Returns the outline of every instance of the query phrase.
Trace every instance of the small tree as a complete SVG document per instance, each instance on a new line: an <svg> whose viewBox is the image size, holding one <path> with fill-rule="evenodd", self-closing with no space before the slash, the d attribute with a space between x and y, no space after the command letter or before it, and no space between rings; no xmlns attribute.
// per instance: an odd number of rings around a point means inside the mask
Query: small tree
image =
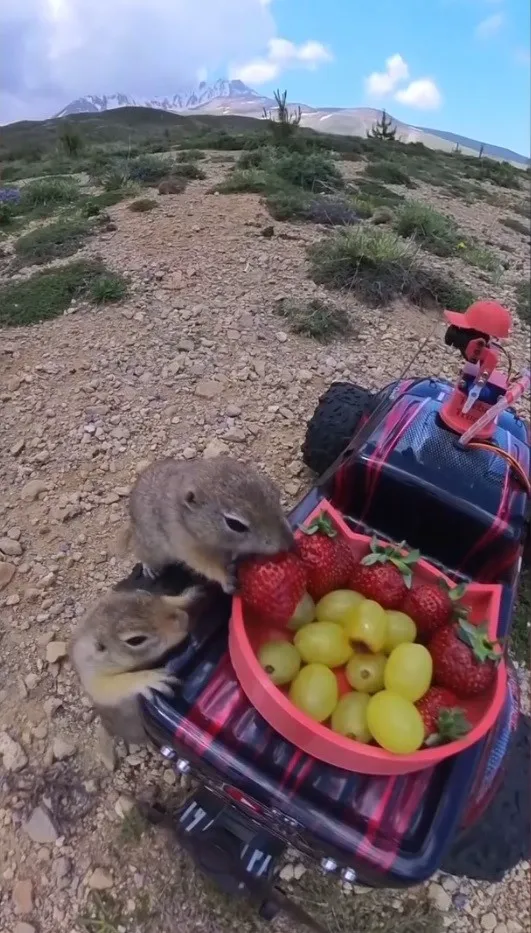
<svg viewBox="0 0 531 933"><path fill-rule="evenodd" d="M373 124L372 129L366 133L367 137L381 140L391 141L395 140L397 129L393 124L392 118L388 116L384 109L380 120Z"/></svg>
<svg viewBox="0 0 531 933"><path fill-rule="evenodd" d="M453 151L454 154L461 154L461 149L459 143L456 143L455 147Z"/></svg>
<svg viewBox="0 0 531 933"><path fill-rule="evenodd" d="M83 141L79 133L73 127L66 125L60 137L60 142L64 150L68 156L74 157L78 156L83 146Z"/></svg>
<svg viewBox="0 0 531 933"><path fill-rule="evenodd" d="M264 107L263 114L263 118L267 120L269 128L277 144L283 144L294 135L301 122L302 114L300 106L294 111L290 111L287 102L287 90L282 93L277 89L274 94L276 109L275 115Z"/></svg>
<svg viewBox="0 0 531 933"><path fill-rule="evenodd" d="M480 147L479 151L478 156L480 159L483 157L484 151L484 144L481 144Z"/></svg>

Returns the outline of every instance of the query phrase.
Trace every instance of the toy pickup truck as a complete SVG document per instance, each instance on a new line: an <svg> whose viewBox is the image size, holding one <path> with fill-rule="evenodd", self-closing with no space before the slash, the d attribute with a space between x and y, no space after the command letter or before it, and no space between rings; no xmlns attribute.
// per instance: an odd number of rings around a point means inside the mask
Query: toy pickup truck
<svg viewBox="0 0 531 933"><path fill-rule="evenodd" d="M482 741L435 767L402 776L372 776L344 771L309 756L273 730L247 700L231 664L227 641L232 599L212 585L191 636L166 662L183 684L171 699L158 694L142 703L146 729L155 747L181 772L197 780L196 791L173 817L176 832L205 871L230 893L251 892L262 917L270 919L288 903L276 886L275 863L288 845L319 861L323 870L348 881L371 886L405 887L424 881L439 869L494 881L522 858L529 858L529 720L520 715L517 673L509 661L507 694L498 721ZM498 635L509 636L529 521L530 429L508 404L526 384L510 384L494 367L497 357L495 340L506 336L504 323L491 310L472 308L463 315L451 315L445 342L458 348L467 361L457 386L436 378L402 378L374 395L351 383L334 383L322 397L307 427L302 457L320 479L289 516L294 527L304 522L322 499L330 501L353 530L408 543L454 580L496 583L502 586ZM186 568L172 566L155 582L143 580L140 567L119 585L176 593L191 581ZM482 421L474 439L463 445L463 432Z"/></svg>

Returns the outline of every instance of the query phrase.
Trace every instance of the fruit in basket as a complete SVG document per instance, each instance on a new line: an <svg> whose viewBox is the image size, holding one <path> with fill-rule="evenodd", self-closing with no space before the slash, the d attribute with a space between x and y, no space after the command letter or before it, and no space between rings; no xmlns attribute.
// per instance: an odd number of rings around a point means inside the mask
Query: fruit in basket
<svg viewBox="0 0 531 933"><path fill-rule="evenodd" d="M351 641L365 646L370 651L377 653L382 651L387 637L387 616L383 607L373 600L365 599L360 605L349 611L344 621L344 630Z"/></svg>
<svg viewBox="0 0 531 933"><path fill-rule="evenodd" d="M463 607L458 607L458 602L465 592L464 584L449 589L443 581L436 583L428 583L419 585L408 592L401 607L403 612L410 616L416 624L418 635L424 638L428 638L442 626L449 622L456 613L465 613Z"/></svg>
<svg viewBox="0 0 531 933"><path fill-rule="evenodd" d="M455 692L460 698L469 698L480 695L489 689L495 680L497 663L501 660L502 655L498 644L490 639L486 624L476 626L464 619L438 629L428 645L433 661L435 683Z"/></svg>
<svg viewBox="0 0 531 933"><path fill-rule="evenodd" d="M263 669L267 673L273 684L280 686L290 683L299 672L301 664L301 657L294 645L286 641L271 641L263 644L258 653L258 659Z"/></svg>
<svg viewBox="0 0 531 933"><path fill-rule="evenodd" d="M288 628L293 631L296 631L304 625L313 622L316 616L316 609L314 601L308 593L305 593L299 602L288 624Z"/></svg>
<svg viewBox="0 0 531 933"><path fill-rule="evenodd" d="M348 589L339 589L331 592L321 598L315 608L315 615L318 621L329 621L343 624L345 618L351 610L356 609L365 598L360 594Z"/></svg>
<svg viewBox="0 0 531 933"><path fill-rule="evenodd" d="M395 754L410 754L418 750L423 744L425 735L424 724L420 714L412 702L399 695L387 690L383 690L371 697L367 707L367 721L370 732L379 745L386 750Z"/></svg>
<svg viewBox="0 0 531 933"><path fill-rule="evenodd" d="M336 623L326 621L309 623L297 631L294 638L294 644L305 663L320 663L331 668L339 667L345 664L352 655L353 651L352 647L343 628Z"/></svg>
<svg viewBox="0 0 531 933"><path fill-rule="evenodd" d="M241 564L238 573L238 579L241 597L244 608L273 624L287 625L305 592L307 579L306 570L300 558L293 552L283 552L272 556L249 559Z"/></svg>
<svg viewBox="0 0 531 933"><path fill-rule="evenodd" d="M432 746L454 741L466 735L471 728L462 709L459 708L459 702L457 697L453 692L442 687L433 686L427 692L416 704L417 709L423 719L425 731L425 744Z"/></svg>
<svg viewBox="0 0 531 933"><path fill-rule="evenodd" d="M307 589L313 599L317 601L326 594L347 584L349 568L346 564L348 547L339 537L336 529L331 519L327 513L323 512L311 521L310 524L301 528L302 535L297 539L297 545L298 553L307 571Z"/></svg>
<svg viewBox="0 0 531 933"><path fill-rule="evenodd" d="M403 612L396 610L388 610L386 614L387 616L387 632L385 644L383 649L386 654L390 654L394 648L403 643L411 643L415 641L417 633L415 624L411 618Z"/></svg>
<svg viewBox="0 0 531 933"><path fill-rule="evenodd" d="M332 715L331 722L331 727L333 731L351 739L364 743L369 743L372 738L367 722L367 708L370 697L366 694L351 692L341 697Z"/></svg>
<svg viewBox="0 0 531 933"><path fill-rule="evenodd" d="M338 686L335 674L325 665L318 663L312 663L302 668L291 684L289 694L291 702L299 709L318 722L323 722L331 716L338 702Z"/></svg>
<svg viewBox="0 0 531 933"><path fill-rule="evenodd" d="M384 679L385 689L404 697L412 702L416 702L426 693L430 686L433 673L433 663L431 655L427 648L420 644L415 643L411 644L406 643L397 646L391 653L385 666Z"/></svg>
<svg viewBox="0 0 531 933"><path fill-rule="evenodd" d="M373 694L384 688L384 672L387 662L387 657L383 654L359 653L355 653L352 658L348 661L346 668L346 677L351 687L355 690L368 694Z"/></svg>
<svg viewBox="0 0 531 933"><path fill-rule="evenodd" d="M399 609L407 595L412 579L412 568L420 555L418 551L403 553L401 546L391 545L381 545L376 538L372 538L370 548L370 552L357 564L353 567L349 580L349 586L369 599L377 602L385 609Z"/></svg>

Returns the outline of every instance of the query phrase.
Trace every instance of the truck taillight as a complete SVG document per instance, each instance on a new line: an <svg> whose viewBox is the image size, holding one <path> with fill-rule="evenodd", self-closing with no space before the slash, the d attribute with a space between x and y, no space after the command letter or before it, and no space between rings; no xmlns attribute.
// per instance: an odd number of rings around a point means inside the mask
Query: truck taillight
<svg viewBox="0 0 531 933"><path fill-rule="evenodd" d="M223 792L236 803L246 808L257 815L264 815L265 811L263 807L254 801L245 796L238 788L228 785L223 785Z"/></svg>

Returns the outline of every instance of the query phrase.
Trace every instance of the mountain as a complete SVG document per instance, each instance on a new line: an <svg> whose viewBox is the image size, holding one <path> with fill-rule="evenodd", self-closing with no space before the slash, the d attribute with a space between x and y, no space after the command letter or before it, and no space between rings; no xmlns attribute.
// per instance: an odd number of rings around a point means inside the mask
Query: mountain
<svg viewBox="0 0 531 933"><path fill-rule="evenodd" d="M212 84L202 82L196 87L180 91L174 95L149 99L118 93L110 95L82 97L70 103L55 116L62 117L87 113L99 113L126 107L142 107L182 115L238 116L243 117L262 118L264 111L275 110L275 100L259 94L239 80L220 79ZM364 136L381 116L381 111L369 108L317 108L297 102L289 104L291 108L300 107L302 115L301 124L314 130L337 135ZM458 144L464 154L477 154L483 146L484 154L496 159L505 159L521 166L530 165L530 159L507 149L448 132L413 126L394 119L397 130L397 138L404 142L421 142L429 148L450 151Z"/></svg>

